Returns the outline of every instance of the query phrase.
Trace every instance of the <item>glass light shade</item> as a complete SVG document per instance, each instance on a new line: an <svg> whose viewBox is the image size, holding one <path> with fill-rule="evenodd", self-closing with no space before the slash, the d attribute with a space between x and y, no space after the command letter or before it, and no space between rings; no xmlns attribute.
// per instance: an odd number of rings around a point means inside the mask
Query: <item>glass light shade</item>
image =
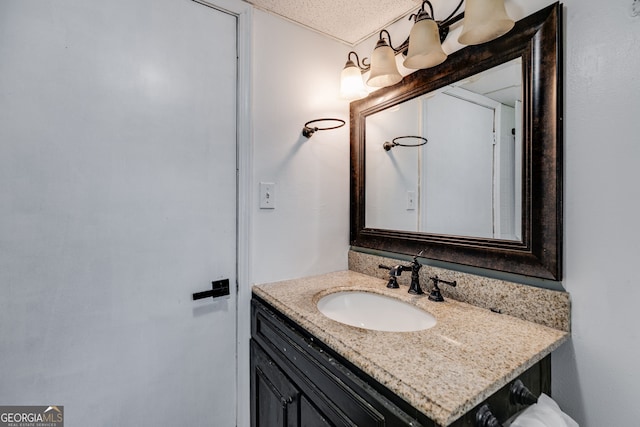
<svg viewBox="0 0 640 427"><path fill-rule="evenodd" d="M474 45L487 42L497 38L505 34L512 29L515 23L507 14L505 9L504 0L466 0L465 12L462 32L458 39L459 43L466 45Z"/></svg>
<svg viewBox="0 0 640 427"><path fill-rule="evenodd" d="M408 54L403 64L406 68L415 69L422 69L432 67L444 62L447 57L441 46L438 27L435 21L431 19L422 19L415 23L410 32L409 41Z"/></svg>
<svg viewBox="0 0 640 427"><path fill-rule="evenodd" d="M399 72L396 63L394 51L382 38L378 43L372 54L371 63L371 69L370 76L367 82L368 85L374 87L384 87L394 85L402 80L402 76Z"/></svg>
<svg viewBox="0 0 640 427"><path fill-rule="evenodd" d="M351 61L348 61L341 73L341 82L340 97L347 100L355 100L363 98L367 96L368 92L365 87L360 69Z"/></svg>

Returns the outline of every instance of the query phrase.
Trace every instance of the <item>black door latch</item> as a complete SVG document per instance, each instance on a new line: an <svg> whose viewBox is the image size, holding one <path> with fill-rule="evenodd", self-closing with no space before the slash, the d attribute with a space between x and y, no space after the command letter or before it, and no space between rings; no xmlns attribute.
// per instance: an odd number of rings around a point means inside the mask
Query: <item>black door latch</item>
<svg viewBox="0 0 640 427"><path fill-rule="evenodd" d="M206 298L210 297L214 298L231 294L230 293L229 288L229 279L220 279L222 280L212 281L212 290L194 293L192 294L193 300L197 300Z"/></svg>

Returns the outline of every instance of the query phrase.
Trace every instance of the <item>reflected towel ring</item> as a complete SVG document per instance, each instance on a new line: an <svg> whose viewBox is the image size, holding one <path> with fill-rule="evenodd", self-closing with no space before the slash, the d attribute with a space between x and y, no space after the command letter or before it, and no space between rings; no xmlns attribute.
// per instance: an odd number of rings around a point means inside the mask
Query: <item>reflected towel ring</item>
<svg viewBox="0 0 640 427"><path fill-rule="evenodd" d="M419 136L401 136L393 139L392 142L384 142L383 147L387 152L392 148L396 146L407 147L418 147L424 145L428 142L426 138ZM396 141L402 139L419 139L423 142L414 144L404 144L396 142Z"/></svg>
<svg viewBox="0 0 640 427"><path fill-rule="evenodd" d="M316 131L323 130L328 130L340 128L346 124L345 120L334 118L322 118L316 119L305 123L304 127L301 134L307 138L310 138ZM340 124L336 126L326 127L322 128L316 127L309 127L310 124L318 122L322 122L323 121L330 121L339 122Z"/></svg>

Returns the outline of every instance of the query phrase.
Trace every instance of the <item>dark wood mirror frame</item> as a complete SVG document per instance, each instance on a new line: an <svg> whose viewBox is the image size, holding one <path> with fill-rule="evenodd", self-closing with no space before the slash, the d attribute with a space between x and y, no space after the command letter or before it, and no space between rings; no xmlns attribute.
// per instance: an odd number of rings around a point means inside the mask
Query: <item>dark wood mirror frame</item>
<svg viewBox="0 0 640 427"><path fill-rule="evenodd" d="M556 3L519 21L508 34L483 45L467 47L454 53L441 65L407 75L399 84L376 91L366 98L350 103L351 177L351 209L350 240L352 246L413 255L422 251L425 258L559 281L562 277L562 96L561 5ZM523 81L523 172L522 241L517 241L365 228L365 141L366 117L377 112L519 57L522 59Z"/></svg>

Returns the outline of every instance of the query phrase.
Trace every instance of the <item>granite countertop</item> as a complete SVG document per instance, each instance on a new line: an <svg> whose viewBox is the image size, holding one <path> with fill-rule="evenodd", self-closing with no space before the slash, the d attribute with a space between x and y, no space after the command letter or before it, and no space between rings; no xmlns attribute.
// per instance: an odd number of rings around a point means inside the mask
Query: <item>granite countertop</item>
<svg viewBox="0 0 640 427"><path fill-rule="evenodd" d="M440 303L429 301L426 295L416 296L408 294L405 285L398 289L388 289L384 280L351 271L343 271L328 274L254 286L253 292L300 325L317 338L440 425L447 426L561 345L569 337L568 333L450 299ZM381 332L348 326L325 317L316 307L317 301L325 295L342 290L361 290L395 297L424 309L436 318L437 324L430 329L414 332Z"/></svg>

